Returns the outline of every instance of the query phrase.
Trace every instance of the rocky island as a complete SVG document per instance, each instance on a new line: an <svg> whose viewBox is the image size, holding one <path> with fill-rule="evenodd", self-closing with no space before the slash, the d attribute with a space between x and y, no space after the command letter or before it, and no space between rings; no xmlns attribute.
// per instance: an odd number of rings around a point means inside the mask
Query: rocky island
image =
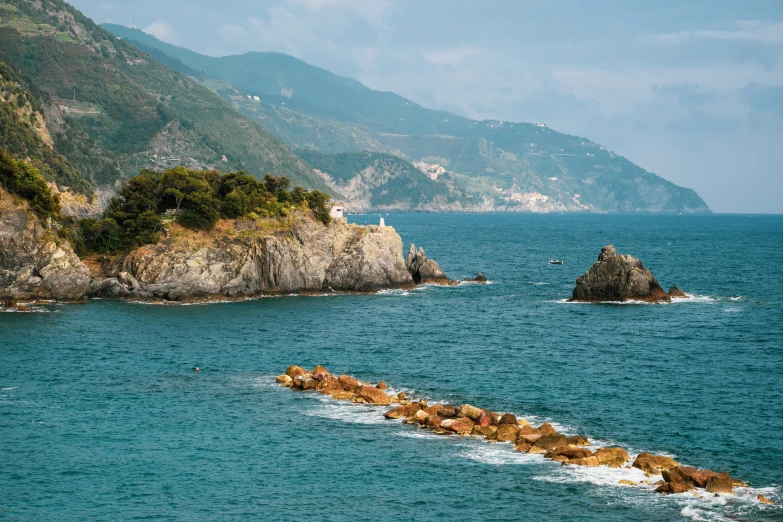
<svg viewBox="0 0 783 522"><path fill-rule="evenodd" d="M672 297L683 298L688 296L676 287L672 287L667 294L649 270L645 268L640 260L629 255L617 254L615 247L610 245L603 247L596 263L583 275L578 278L570 300L574 302L621 302L631 300L643 301L652 303L671 302Z"/></svg>

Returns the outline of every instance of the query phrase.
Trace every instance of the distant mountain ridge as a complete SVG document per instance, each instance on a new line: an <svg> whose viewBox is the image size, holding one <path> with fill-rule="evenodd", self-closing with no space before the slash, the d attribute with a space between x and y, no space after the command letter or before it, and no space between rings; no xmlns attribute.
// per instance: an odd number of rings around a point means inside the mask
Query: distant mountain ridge
<svg viewBox="0 0 783 522"><path fill-rule="evenodd" d="M105 25L112 33L147 48L154 48L186 68L208 77L200 80L233 104L235 108L272 132L294 149L311 149L331 154L368 150L396 155L409 161L422 161L445 168L454 186L460 186L484 210L489 200L491 209L500 210L629 212L709 212L709 208L693 190L677 186L587 139L556 132L542 124L507 122L491 120L477 121L442 111L428 109L393 93L373 90L352 79L344 78L281 53L252 53L215 58L162 42L140 30L114 25Z"/></svg>
<svg viewBox="0 0 783 522"><path fill-rule="evenodd" d="M108 33L62 0L6 0L0 4L0 58L27 79L51 135L53 149L62 156L93 186L109 191L144 167L162 169L181 164L197 169L242 170L259 177L268 174L289 177L293 183L329 191L314 171L277 138L256 123L238 113L221 98L188 76L174 70L133 45Z"/></svg>

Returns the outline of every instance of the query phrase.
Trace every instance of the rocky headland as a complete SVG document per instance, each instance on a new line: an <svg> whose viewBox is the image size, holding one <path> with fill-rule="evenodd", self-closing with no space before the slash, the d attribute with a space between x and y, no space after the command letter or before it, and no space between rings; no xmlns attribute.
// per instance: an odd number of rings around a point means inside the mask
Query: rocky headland
<svg viewBox="0 0 783 522"><path fill-rule="evenodd" d="M292 390L319 392L334 399L369 405L394 406L383 414L386 419L395 420L445 436L464 436L479 437L494 443L506 442L514 446L515 451L541 455L564 466L576 466L620 468L636 468L646 479L636 481L621 479L618 484L641 487L663 494L682 493L699 489L712 494L734 494L734 488L749 486L726 473L684 466L670 457L642 452L633 459L627 450L621 447L592 447L591 442L585 436L561 434L546 421L535 428L530 422L511 413L496 412L468 404L455 405L432 403L411 397L403 392L395 394L387 393L388 385L384 382L373 384L348 375L334 375L323 366L319 365L309 371L299 366L289 366L284 373L276 378L277 383ZM760 502L771 503L768 499L758 496Z"/></svg>
<svg viewBox="0 0 783 522"><path fill-rule="evenodd" d="M297 293L350 292L370 293L385 289L411 288L420 283L453 284L434 260L427 259L423 249L410 248L414 255L404 260L402 240L393 227L363 226L336 221L325 226L303 211L281 220L272 219L257 221L223 220L210 232L188 230L173 222L168 224L163 238L157 245L146 245L116 256L94 256L80 260L69 243L37 217L27 202L0 189L0 302L10 304L19 301L47 300L78 301L90 297L148 299L179 301L236 298Z"/></svg>
<svg viewBox="0 0 783 522"><path fill-rule="evenodd" d="M633 300L655 303L671 302L672 297L684 298L688 296L676 287L672 287L667 294L649 270L644 267L642 261L629 255L617 254L614 246L610 245L603 247L596 263L584 274L578 278L570 300L582 302L619 302Z"/></svg>
<svg viewBox="0 0 783 522"><path fill-rule="evenodd" d="M88 269L74 252L69 243L59 237L49 228L43 226L39 219L26 202L0 189L0 301L10 303L20 300L55 300L74 301L83 299L88 289L91 277Z"/></svg>

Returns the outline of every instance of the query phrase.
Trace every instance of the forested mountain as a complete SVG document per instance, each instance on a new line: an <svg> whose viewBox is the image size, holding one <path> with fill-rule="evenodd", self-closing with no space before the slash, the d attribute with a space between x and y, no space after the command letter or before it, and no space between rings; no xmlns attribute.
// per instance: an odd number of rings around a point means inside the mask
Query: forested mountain
<svg viewBox="0 0 783 522"><path fill-rule="evenodd" d="M31 111L43 114L53 150L67 160L63 165L70 165L94 186L118 186L118 182L131 176L144 167L162 169L181 164L193 169L244 170L259 178L267 174L289 177L294 184L329 190L320 178L284 144L258 124L241 115L217 95L191 78L158 61L147 53L102 29L62 0L6 0L0 4L0 58L5 64L3 79L15 70L17 79L7 80L18 85L22 77L28 103L24 118L32 122ZM92 191L90 187L72 174L58 175L58 183L73 185L75 190ZM14 147L13 139L5 138L0 145L17 154L31 155Z"/></svg>
<svg viewBox="0 0 783 522"><path fill-rule="evenodd" d="M369 150L394 154L413 162L424 162L445 169L450 181L478 201L491 201L491 208L503 210L648 212L709 212L708 207L693 190L679 187L649 172L586 138L559 133L541 124L473 120L445 112L427 109L396 94L372 90L354 80L338 76L281 53L252 53L217 58L206 56L162 42L138 30L115 25L106 25L110 31L145 48L154 49L168 57L172 65L202 81L243 113L275 134L292 148L334 153Z"/></svg>

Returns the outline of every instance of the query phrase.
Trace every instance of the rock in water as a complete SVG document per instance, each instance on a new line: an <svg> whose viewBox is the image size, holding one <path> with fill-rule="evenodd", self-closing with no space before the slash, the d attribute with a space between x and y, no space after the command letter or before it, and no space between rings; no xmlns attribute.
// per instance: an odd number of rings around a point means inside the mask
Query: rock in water
<svg viewBox="0 0 783 522"><path fill-rule="evenodd" d="M671 302L671 296L664 291L650 271L646 269L640 260L629 255L617 254L613 245L603 247L596 263L583 275L578 278L570 301L597 302L604 302L634 300L653 302ZM686 295L674 286L673 296L680 297Z"/></svg>
<svg viewBox="0 0 783 522"><path fill-rule="evenodd" d="M406 266L413 279L416 284L433 284L448 285L452 284L444 272L434 260L428 259L423 248L416 249L415 245L411 243L406 260Z"/></svg>
<svg viewBox="0 0 783 522"><path fill-rule="evenodd" d="M90 281L90 271L80 260L66 240L58 238L52 230L44 227L26 202L18 202L8 193L0 187L0 300L49 299L72 301L81 300L87 291Z"/></svg>

